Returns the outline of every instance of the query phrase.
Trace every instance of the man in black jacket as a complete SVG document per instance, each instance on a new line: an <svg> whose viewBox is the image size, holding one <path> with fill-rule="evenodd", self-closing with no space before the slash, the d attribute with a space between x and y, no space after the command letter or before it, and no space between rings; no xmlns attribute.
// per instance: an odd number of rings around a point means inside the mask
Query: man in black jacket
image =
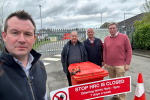
<svg viewBox="0 0 150 100"><path fill-rule="evenodd" d="M85 48L87 52L88 57L88 61L92 62L96 64L97 64L97 65L102 67L103 65L103 46L102 41L98 38L94 37L94 30L92 28L88 28L90 29L87 29L87 32L88 38L83 42L85 46Z"/></svg>
<svg viewBox="0 0 150 100"><path fill-rule="evenodd" d="M71 39L71 40L66 43L62 51L61 56L61 60L63 68L63 70L67 76L69 86L72 86L70 72L68 70L69 65L73 63L86 62L87 60L87 55L84 45L80 42L78 40L78 36L77 31L72 31L70 35Z"/></svg>
<svg viewBox="0 0 150 100"><path fill-rule="evenodd" d="M34 50L32 49L34 42L35 44L36 37L35 32L36 28L35 24L33 20L29 14L23 10L22 11L18 11L13 13L8 16L5 22L4 29L2 33L3 39L5 43L5 48L2 52L0 58L0 100L45 100L46 92L46 84L47 76L45 68L43 62L39 60L41 55Z"/></svg>

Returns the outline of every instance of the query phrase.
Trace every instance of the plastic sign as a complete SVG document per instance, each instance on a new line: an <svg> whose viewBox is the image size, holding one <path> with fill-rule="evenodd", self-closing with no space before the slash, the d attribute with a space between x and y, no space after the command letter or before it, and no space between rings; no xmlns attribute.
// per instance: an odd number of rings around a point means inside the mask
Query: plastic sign
<svg viewBox="0 0 150 100"><path fill-rule="evenodd" d="M111 95L124 93L131 92L131 78L129 75L128 77L124 77L111 79L98 81L89 83L81 84L69 87L64 88L50 92L50 94L51 100L82 100L98 98L107 96Z"/></svg>
<svg viewBox="0 0 150 100"><path fill-rule="evenodd" d="M70 33L65 33L65 39L70 39Z"/></svg>

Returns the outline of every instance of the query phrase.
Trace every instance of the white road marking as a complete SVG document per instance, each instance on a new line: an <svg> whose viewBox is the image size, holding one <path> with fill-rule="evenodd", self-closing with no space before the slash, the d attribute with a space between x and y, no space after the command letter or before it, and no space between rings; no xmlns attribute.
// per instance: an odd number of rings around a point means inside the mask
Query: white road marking
<svg viewBox="0 0 150 100"><path fill-rule="evenodd" d="M56 55L53 56L60 57L61 57L61 54L58 54Z"/></svg>
<svg viewBox="0 0 150 100"><path fill-rule="evenodd" d="M51 63L45 63L44 61L44 65L47 65Z"/></svg>
<svg viewBox="0 0 150 100"><path fill-rule="evenodd" d="M42 59L42 60L55 61L59 61L61 59L59 58L51 58L50 57L46 58Z"/></svg>

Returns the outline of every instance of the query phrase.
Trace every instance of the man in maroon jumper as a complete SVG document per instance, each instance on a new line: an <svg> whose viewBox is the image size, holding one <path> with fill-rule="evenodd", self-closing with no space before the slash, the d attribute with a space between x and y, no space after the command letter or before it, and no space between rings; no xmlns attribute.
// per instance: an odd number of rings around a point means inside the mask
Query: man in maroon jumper
<svg viewBox="0 0 150 100"><path fill-rule="evenodd" d="M103 59L104 61L104 68L108 70L109 74L109 76L110 78L123 77L125 76L125 71L128 71L132 56L132 51L129 39L128 39L127 35L117 32L117 23L116 23L113 22L108 25L108 29L110 33L110 36L107 36L104 41ZM116 95L112 98L109 100L126 100L126 94L120 94L118 95L120 96Z"/></svg>

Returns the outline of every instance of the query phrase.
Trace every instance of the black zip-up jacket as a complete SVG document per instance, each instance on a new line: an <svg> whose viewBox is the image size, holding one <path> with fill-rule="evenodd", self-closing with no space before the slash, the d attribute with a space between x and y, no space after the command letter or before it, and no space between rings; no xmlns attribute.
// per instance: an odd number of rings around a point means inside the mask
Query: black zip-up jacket
<svg viewBox="0 0 150 100"><path fill-rule="evenodd" d="M0 57L0 100L44 100L44 98L46 91L46 84L47 76L45 68L43 62L39 60L41 54L37 53L32 49L30 53L31 53L34 58L33 63L32 61L32 66L29 73L29 77L26 76L26 74L20 65L14 60L13 56L8 53L6 49L4 49L1 54Z"/></svg>
<svg viewBox="0 0 150 100"><path fill-rule="evenodd" d="M89 39L87 39L83 42L85 46L86 52L87 50L88 57L88 61L92 62L96 64L97 64L97 65L102 67L101 64L103 60L102 59L103 53L102 49L101 40L99 38L95 38L94 43L94 44L93 48Z"/></svg>
<svg viewBox="0 0 150 100"><path fill-rule="evenodd" d="M63 68L64 73L67 74L68 74L68 65L69 67L68 62L68 58L69 46L71 42L71 40L67 42L63 48L61 55L61 60ZM78 44L81 52L81 60L82 62L86 62L87 60L87 53L85 49L84 44L80 43L82 42L77 41Z"/></svg>

